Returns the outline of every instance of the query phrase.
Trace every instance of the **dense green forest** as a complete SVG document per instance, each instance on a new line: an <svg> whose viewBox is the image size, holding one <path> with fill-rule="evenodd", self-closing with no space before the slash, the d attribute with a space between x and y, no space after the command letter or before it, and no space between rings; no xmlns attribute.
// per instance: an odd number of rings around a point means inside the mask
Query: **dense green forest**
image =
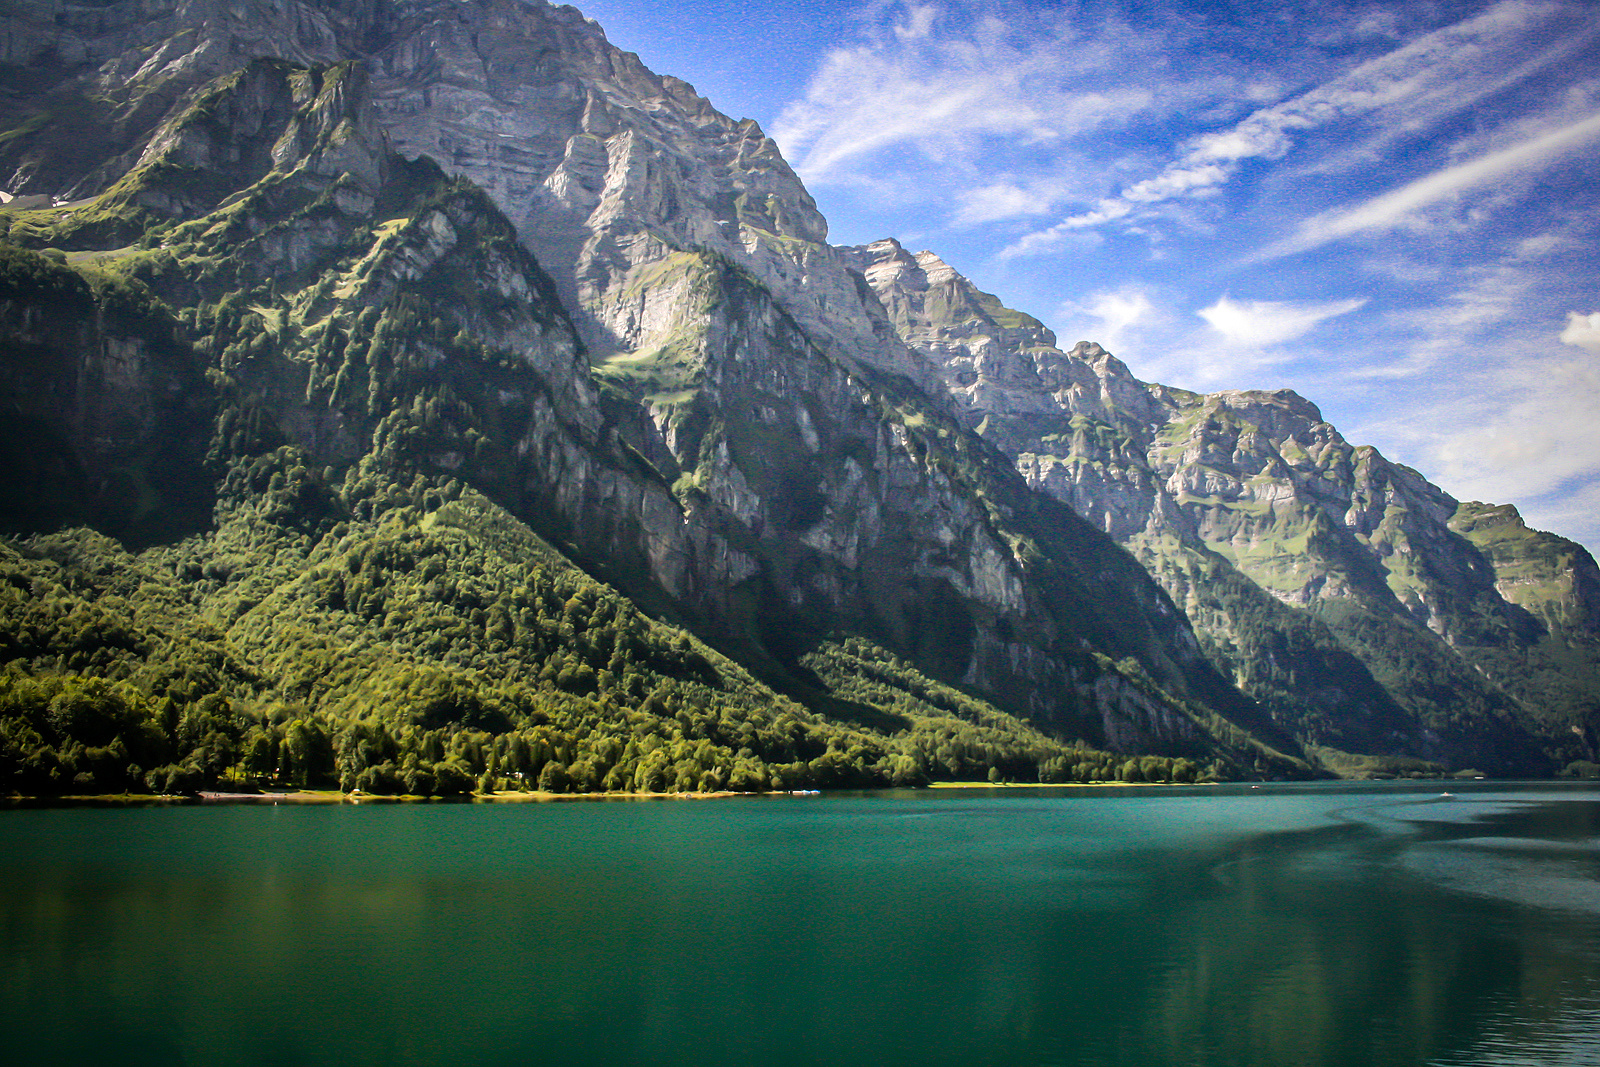
<svg viewBox="0 0 1600 1067"><path fill-rule="evenodd" d="M8 346L3 399L15 415L0 431L5 499L0 564L0 789L38 794L177 792L271 784L427 796L498 790L692 792L919 785L937 777L985 781L1168 781L1295 769L1241 735L1238 753L1126 757L1038 728L850 633L812 632L778 679L760 678L695 637L659 596L648 612L579 566L547 501L532 488L523 449L580 447L623 475L693 496L696 486L667 484L648 460L590 425L558 429L594 387L585 357L549 281L481 189L362 141L350 66L311 71L263 60L211 84L177 122L189 154L229 161L209 170L164 154L140 164L96 198L72 208L0 211L0 335ZM262 99L275 126L236 121ZM639 563L623 558L610 571L637 575ZM550 522L537 533L516 514Z"/></svg>
<svg viewBox="0 0 1600 1067"><path fill-rule="evenodd" d="M821 717L765 686L682 630L650 620L616 592L585 575L519 521L459 482L416 484L420 501L395 498L362 519L345 513L340 488L319 484L288 447L234 467L215 531L132 555L110 538L82 529L0 543L0 657L0 781L31 794L182 793L219 787L290 786L437 797L500 790L660 793L922 785L933 779L1034 782L1190 781L1223 768L1163 757L1125 757L1056 740L854 637L823 644L806 661L835 695L836 712L852 700L871 727ZM318 520L297 509L314 500Z"/></svg>
<svg viewBox="0 0 1600 1067"><path fill-rule="evenodd" d="M1344 772L1438 774L1461 760L1431 760L1392 694L1426 710L1421 723L1498 767L1529 768L1549 754L1501 704L1465 705L1451 695L1469 668L1429 642L1360 616L1296 614L1202 553L1167 578L1191 615L1228 621L1198 641L1136 561L1057 502L1029 493L1008 462L904 378L819 357L757 282L715 256L686 252L672 260L699 289L700 335L610 362L585 350L552 282L484 191L362 133L358 69L257 61L207 86L171 124L169 143L95 198L0 213L0 794L161 794L275 786L436 797L500 791L676 793L913 786L944 779L998 782L1180 782ZM819 565L793 546L829 505L814 467L874 472L871 432L902 441L907 483L971 506L976 535L1012 554L992 568L1035 613L1004 617L957 594L935 558L914 578L908 529L869 589L916 603L898 619L791 601L753 577L719 617L655 578L647 524L698 521L757 568ZM767 327L790 336L782 358L810 359L869 431L836 433L823 456L807 458L804 433L734 416L778 398L756 390L713 406L712 321L727 333ZM703 487L734 456L746 489L774 503L765 542ZM962 684L979 625L1014 664L1002 683ZM675 456L628 429L667 411ZM574 484L598 498L556 506Z"/></svg>

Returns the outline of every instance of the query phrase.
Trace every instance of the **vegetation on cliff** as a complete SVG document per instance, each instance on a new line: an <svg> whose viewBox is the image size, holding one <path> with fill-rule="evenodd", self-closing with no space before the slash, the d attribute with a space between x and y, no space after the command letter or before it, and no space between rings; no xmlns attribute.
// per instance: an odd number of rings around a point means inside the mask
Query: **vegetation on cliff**
<svg viewBox="0 0 1600 1067"><path fill-rule="evenodd" d="M1030 781L1167 780L1330 773L1544 772L1592 752L1594 646L1575 554L1489 514L1461 512L1461 533L1435 531L1444 494L1323 426L1284 435L1274 425L1315 411L1296 396L1209 398L1137 384L1113 358L1059 353L1041 324L987 296L936 290L932 312L990 328L1043 369L1167 414L1101 409L965 420L898 358L849 347L880 328L784 303L782 267L630 219L648 253L584 261L610 278L588 306L563 295L491 196L431 161L391 153L356 60L311 67L259 57L149 105L105 111L133 152L107 162L102 193L67 205L27 198L0 212L0 398L9 414L0 430L0 787L43 792L191 790L226 778L438 795L517 784L559 791L685 791L916 784L938 777ZM5 151L83 171L48 119L23 106ZM762 228L777 221L739 208L740 233L826 266L840 253ZM588 353L579 337L602 311L638 327L639 345ZM1164 528L1127 502L1173 479ZM1270 503L1271 477L1303 480L1308 502ZM1323 499L1351 487L1349 532Z"/></svg>
<svg viewBox="0 0 1600 1067"><path fill-rule="evenodd" d="M772 685L672 622L658 594L655 617L575 564L572 545L554 546L566 528L519 456L541 432L587 442L583 459L659 480L650 461L583 421L588 369L548 281L484 194L432 165L361 148L358 127L338 112L348 73L260 62L227 79L167 128L184 153L231 161L203 183L158 155L94 200L66 211L0 213L10 244L0 249L0 314L20 352L5 368L6 401L25 416L0 433L8 452L24 456L43 439L55 463L21 463L10 475L27 508L8 508L0 558L0 787L37 793L188 792L227 780L432 795L517 786L560 792L752 790L921 784L932 778L1035 781L1178 780L1295 769L1294 761L1253 747L1131 757L1029 723L918 668L864 635L813 629ZM217 117L248 89L274 121L240 151L218 149L238 132ZM968 478L995 458L944 447ZM304 148L286 162L250 147L298 138ZM620 557L593 566L637 579L641 570ZM901 418L915 430L927 420L909 394ZM1120 678L1117 666L1082 657L1095 673ZM337 148L345 170L333 174L319 160ZM735 443L744 427L699 429Z"/></svg>
<svg viewBox="0 0 1600 1067"><path fill-rule="evenodd" d="M590 578L503 509L456 482L426 483L417 501L397 493L359 519L338 487L321 485L286 447L233 468L214 531L132 555L111 539L80 528L0 544L0 660L0 783L28 793L186 792L230 783L333 787L379 794L449 795L488 789L667 792L921 785L934 778L1019 781L1192 780L1199 774L1237 774L1241 769L1163 757L1134 759L1053 738L855 637L827 643L808 659L836 710L853 703L871 724L819 715L774 691L680 628L650 620L614 590Z"/></svg>

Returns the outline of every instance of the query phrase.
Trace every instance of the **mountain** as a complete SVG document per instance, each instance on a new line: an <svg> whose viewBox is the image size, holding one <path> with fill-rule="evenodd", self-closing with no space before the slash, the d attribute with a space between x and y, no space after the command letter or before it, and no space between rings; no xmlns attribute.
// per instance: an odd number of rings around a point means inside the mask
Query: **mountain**
<svg viewBox="0 0 1600 1067"><path fill-rule="evenodd" d="M1508 742L1502 725L1529 716L1550 734L1571 733L1570 758L1591 760L1600 695L1594 604L1600 587L1592 558L1574 542L1527 530L1513 508L1458 503L1415 471L1345 441L1310 402L1290 391L1197 394L1141 382L1100 346L1083 342L1064 353L1041 323L980 291L930 251L913 255L888 239L847 252L886 307L901 338L938 365L962 422L1001 448L1034 487L1061 500L1133 552L1187 614L1215 660L1232 665L1233 680L1330 762L1354 768L1349 755L1401 750L1435 759L1485 756Z"/></svg>
<svg viewBox="0 0 1600 1067"><path fill-rule="evenodd" d="M138 4L9 3L0 87L0 318L6 593L0 775L33 791L194 787L229 773L423 793L535 779L550 788L679 790L913 783L946 776L1044 780L1427 772L1545 773L1595 758L1595 569L1581 547L1523 529L1513 513L1456 504L1413 472L1349 445L1293 394L1188 394L1142 383L1095 345L1062 352L1039 323L980 292L932 255L909 256L894 242L834 249L812 199L755 122L726 119L682 81L653 75L575 10L513 0L153 0Z"/></svg>

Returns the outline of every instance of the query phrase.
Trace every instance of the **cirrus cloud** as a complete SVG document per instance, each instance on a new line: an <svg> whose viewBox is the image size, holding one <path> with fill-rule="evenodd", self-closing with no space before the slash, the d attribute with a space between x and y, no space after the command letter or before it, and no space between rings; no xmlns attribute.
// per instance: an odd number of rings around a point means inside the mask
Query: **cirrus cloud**
<svg viewBox="0 0 1600 1067"><path fill-rule="evenodd" d="M1225 295L1214 304L1197 312L1228 343L1255 348L1277 345L1303 336L1325 320L1354 311L1366 304L1365 298L1321 302L1236 301Z"/></svg>
<svg viewBox="0 0 1600 1067"><path fill-rule="evenodd" d="M1448 197L1504 179L1509 174L1545 164L1583 148L1600 138L1600 114L1594 114L1497 152L1428 175L1398 189L1351 208L1324 213L1301 222L1293 236L1268 246L1258 256L1265 260L1306 251L1365 230L1386 229L1402 225L1418 211Z"/></svg>
<svg viewBox="0 0 1600 1067"><path fill-rule="evenodd" d="M1059 140L1119 122L1151 106L1150 92L1129 82L1091 86L1075 77L1108 67L1114 50L1104 41L1086 41L1069 24L1048 25L1043 36L1015 33L1009 20L991 14L978 16L930 5L902 6L886 28L877 27L863 44L829 51L809 85L805 99L785 107L771 131L807 182L824 183L847 176L851 167L881 148L910 145L930 156L946 156L951 141L965 137L1001 137L1036 142Z"/></svg>
<svg viewBox="0 0 1600 1067"><path fill-rule="evenodd" d="M1134 30L1114 15L1052 10L1018 0L950 0L942 4L883 4L868 8L859 42L827 51L801 99L786 105L769 131L810 186L855 185L862 169L903 170L915 159L916 174L907 174L907 192L926 194L931 187L957 206L956 221L962 225L1035 215L1107 187L1097 142L1102 136L1198 108L1236 108L1239 101L1260 97L1260 86L1222 64L1187 64L1184 77L1173 77L1169 63L1178 44L1173 26ZM1044 197L1004 196L1000 192L1024 188Z"/></svg>
<svg viewBox="0 0 1600 1067"><path fill-rule="evenodd" d="M1252 161L1279 161L1290 155L1300 141L1316 132L1360 123L1365 137L1304 167L1310 171L1341 171L1371 166L1394 140L1441 126L1485 100L1590 47L1600 38L1600 23L1573 34L1554 29L1572 14L1564 5L1503 0L1478 15L1427 34L1283 102L1257 110L1233 126L1194 135L1167 166L1043 230L1027 233L1004 249L1007 257L1055 252L1073 232L1145 215L1160 204L1179 199L1214 195ZM1272 247L1269 257L1311 247L1372 226L1510 170L1543 164L1594 135L1581 121L1531 139L1465 167L1450 167L1382 198L1306 221L1296 235Z"/></svg>

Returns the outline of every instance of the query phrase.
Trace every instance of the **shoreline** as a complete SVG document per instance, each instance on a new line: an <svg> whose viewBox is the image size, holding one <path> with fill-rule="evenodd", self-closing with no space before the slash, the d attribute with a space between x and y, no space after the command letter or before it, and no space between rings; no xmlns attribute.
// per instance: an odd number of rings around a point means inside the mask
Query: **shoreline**
<svg viewBox="0 0 1600 1067"><path fill-rule="evenodd" d="M738 792L732 791L669 793L639 792L555 793L544 791L500 791L491 794L473 793L444 796L423 796L412 794L386 794L346 793L336 790L303 789L252 793L229 791L202 791L195 795L171 794L117 794L46 796L0 795L0 806L57 807L116 807L202 805L311 805L524 803L623 800L705 800L747 797L792 797L822 795L817 791L796 791Z"/></svg>
<svg viewBox="0 0 1600 1067"><path fill-rule="evenodd" d="M536 790L434 796L345 793L338 790L287 789L252 793L226 790L203 791L196 795L150 794L119 794L54 796L0 795L0 807L145 807L191 805L255 805L496 804L625 801L721 800L739 798L776 798L972 790L1057 790L1142 789L1250 786L1254 788L1285 783L1204 781L1191 783L1137 782L994 783L985 781L935 781L919 787L889 787L876 789L810 790L684 792L639 792L555 793ZM1357 782L1381 780L1353 778L1329 781ZM1448 779L1417 779L1415 783L1452 781ZM1538 779L1557 783L1567 779Z"/></svg>
<svg viewBox="0 0 1600 1067"><path fill-rule="evenodd" d="M475 792L450 796L423 796L412 794L387 794L345 793L338 790L291 789L256 792L209 790L193 795L171 794L125 794L42 796L13 795L0 797L0 806L97 806L101 807L187 805L307 805L420 804L501 804L615 801L712 800L742 798L818 797L827 794L819 790L782 790L758 792L717 791L711 792L637 792L555 793L537 790L505 790L487 794ZM1170 786L1175 785L1217 785L1226 783L1134 783L1112 782L1010 783L939 781L922 786L840 790L843 794L979 789L1085 789Z"/></svg>
<svg viewBox="0 0 1600 1067"><path fill-rule="evenodd" d="M931 782L924 789L1073 789L1084 788L1091 789L1112 787L1125 788L1211 786L1231 783L1215 781L1177 783L1173 782L1122 782L1118 781L1037 783L1019 782L1000 783L982 782L951 781L947 782Z"/></svg>

